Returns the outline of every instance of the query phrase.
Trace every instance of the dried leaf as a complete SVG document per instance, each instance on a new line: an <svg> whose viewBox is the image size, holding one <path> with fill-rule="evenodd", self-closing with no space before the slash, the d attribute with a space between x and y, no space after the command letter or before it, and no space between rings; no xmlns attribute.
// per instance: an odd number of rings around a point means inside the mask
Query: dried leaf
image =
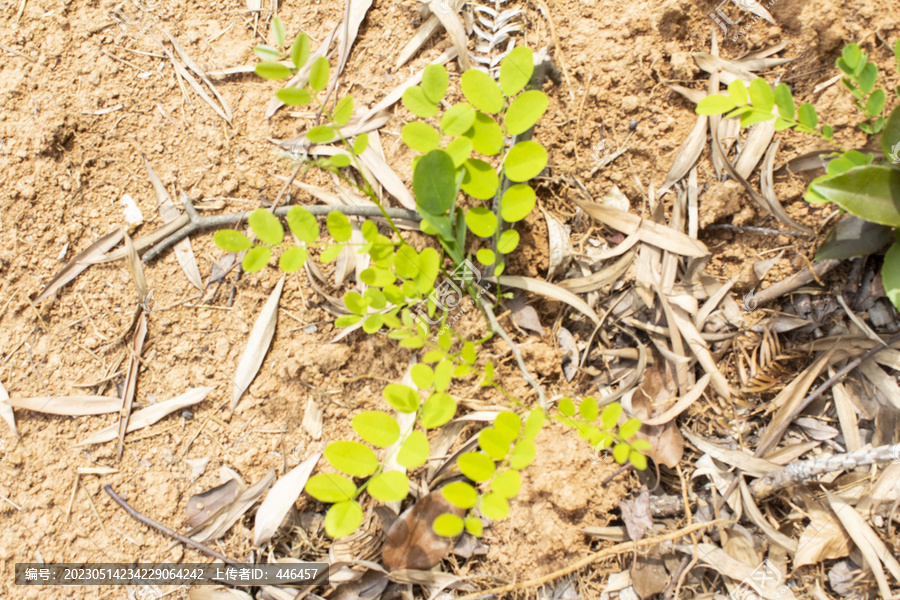
<svg viewBox="0 0 900 600"><path fill-rule="evenodd" d="M0 381L0 418L7 422L8 425L17 438L20 439L20 435L17 429L14 413L12 406L11 406L5 402L9 400L9 395Z"/></svg>
<svg viewBox="0 0 900 600"><path fill-rule="evenodd" d="M567 381L571 381L578 370L579 363L579 354L574 337L568 329L560 327L557 334L557 340L560 348L564 349L565 355L563 359L562 368Z"/></svg>
<svg viewBox="0 0 900 600"><path fill-rule="evenodd" d="M264 360L274 336L278 313L278 306L286 277L282 277L276 285L256 320L248 338L247 345L242 355L234 376L234 391L231 406L232 411L235 409L241 397L256 376Z"/></svg>
<svg viewBox="0 0 900 600"><path fill-rule="evenodd" d="M701 115L697 119L694 127L679 149L663 184L657 192L656 198L661 198L663 194L686 175L698 160L706 143L706 132L708 124L708 116Z"/></svg>
<svg viewBox="0 0 900 600"><path fill-rule="evenodd" d="M372 570L367 572L360 578L355 580L338 586L333 593L329 596L329 600L376 600L382 597L382 594L389 583L389 579L384 573ZM334 582L334 574L330 576L331 581ZM330 569L335 569L333 564Z"/></svg>
<svg viewBox="0 0 900 600"><path fill-rule="evenodd" d="M624 500L619 503L621 513L629 538L633 541L637 541L643 538L645 532L653 526L653 520L649 508L649 492L643 491L632 500Z"/></svg>
<svg viewBox="0 0 900 600"><path fill-rule="evenodd" d="M711 376L707 373L697 381L688 393L684 395L671 407L662 414L651 417L642 421L643 425L662 425L672 421L698 399L699 399L705 390L710 380Z"/></svg>
<svg viewBox="0 0 900 600"><path fill-rule="evenodd" d="M213 101L202 87L181 64L177 62L167 48L163 47L172 62L174 67L179 73L215 112L230 124L233 117L231 109L228 103L222 96L212 82L205 73L180 46L175 38L167 32L163 31L172 44L176 52L188 68L195 72L210 89L220 103L221 107Z"/></svg>
<svg viewBox="0 0 900 600"><path fill-rule="evenodd" d="M520 294L516 294L511 300L507 301L507 306L511 312L510 316L515 324L519 327L534 332L541 338L544 332L537 312L532 306L527 304L524 296Z"/></svg>
<svg viewBox="0 0 900 600"><path fill-rule="evenodd" d="M456 14L463 3L458 0L454 1L442 0L430 0L429 7L445 29L457 51L457 57L461 71L469 70L469 60L467 46L467 36L461 18Z"/></svg>
<svg viewBox="0 0 900 600"><path fill-rule="evenodd" d="M281 525L303 490L316 464L321 456L321 452L315 452L275 483L256 513L253 542L254 546L260 547L271 539Z"/></svg>
<svg viewBox="0 0 900 600"><path fill-rule="evenodd" d="M774 120L762 122L752 126L750 132L738 158L734 164L734 168L743 178L748 178L755 169L760 160L766 152L775 134Z"/></svg>
<svg viewBox="0 0 900 600"><path fill-rule="evenodd" d="M568 304L586 316L596 325L601 321L595 311L585 302L581 298L559 286L536 279L527 277L502 275L498 278L485 276L485 280L501 285L533 292Z"/></svg>
<svg viewBox="0 0 900 600"><path fill-rule="evenodd" d="M136 388L140 358L147 333L147 317L146 312L142 310L139 315L138 322L133 335L128 367L126 373L125 385L123 387L122 405L119 422L118 433L119 442L117 448L117 460L121 460L124 446L124 437L128 429L128 425L131 414ZM126 248L134 251L130 243L130 238L126 235ZM138 258L134 252L134 259ZM128 256L132 256L131 251Z"/></svg>
<svg viewBox="0 0 900 600"><path fill-rule="evenodd" d="M437 17L432 13L419 27L414 35L398 54L397 60L395 64L395 70L399 69L409 61L427 41L431 38L441 25ZM458 51L455 46L453 50Z"/></svg>
<svg viewBox="0 0 900 600"><path fill-rule="evenodd" d="M90 266L90 261L101 258L103 254L120 242L125 234L124 228L117 228L93 244L69 261L48 283L42 292L34 300L35 305L41 302L71 281Z"/></svg>
<svg viewBox="0 0 900 600"><path fill-rule="evenodd" d="M323 411L315 401L313 397L309 397L302 421L302 426L304 430L312 439L316 440L321 439L323 420Z"/></svg>
<svg viewBox="0 0 900 600"><path fill-rule="evenodd" d="M153 424L172 413L200 402L215 388L211 387L198 387L167 401L161 402L140 410L131 415L126 433L130 433ZM117 438L118 425L112 425L97 432L88 438L75 445L79 447L107 442ZM117 399L118 407L115 412L121 409L121 399Z"/></svg>
<svg viewBox="0 0 900 600"><path fill-rule="evenodd" d="M672 306L672 313L674 324L677 328L705 371L711 375L711 383L716 390L723 398L730 399L731 395L731 390L726 378L718 368L718 364L710 352L706 342L700 335L686 311L677 306Z"/></svg>
<svg viewBox="0 0 900 600"><path fill-rule="evenodd" d="M689 545L683 545L677 546L678 550L690 555L694 555L699 561L731 579L738 585L747 584L746 591L757 595L764 600L797 600L793 591L783 583L784 575L765 572L770 563L764 563L760 565L748 565L730 556L722 549L712 543L700 543L693 546Z"/></svg>
<svg viewBox="0 0 900 600"><path fill-rule="evenodd" d="M745 84L748 84L757 78L748 68L735 62L720 58L704 52L700 52L691 54L699 68L708 73L712 73L717 70L721 70L719 74L722 83L728 85L738 79L743 80Z"/></svg>
<svg viewBox="0 0 900 600"><path fill-rule="evenodd" d="M122 405L121 398L102 396L82 395L84 396L64 396L60 397L54 396L0 399L0 406L30 410L36 412L66 416L79 416L107 414L120 412Z"/></svg>
<svg viewBox="0 0 900 600"><path fill-rule="evenodd" d="M797 551L798 545L797 541L782 533L767 520L757 505L748 485L743 477L739 477L739 481L741 488L741 495L743 502L743 507L746 511L746 515L767 535L771 541L793 554Z"/></svg>
<svg viewBox="0 0 900 600"><path fill-rule="evenodd" d="M797 542L797 550L793 558L794 569L807 565L815 565L825 560L837 559L848 556L850 552L850 540L832 511L823 505L810 494L804 493L801 497L805 499L805 510L810 521L803 529Z"/></svg>
<svg viewBox="0 0 900 600"><path fill-rule="evenodd" d="M274 469L270 469L265 477L258 482L241 493L233 503L222 511L210 524L197 531L190 534L193 539L200 542L206 542L220 537L226 533L230 527L242 517L263 494L274 481L276 476Z"/></svg>
<svg viewBox="0 0 900 600"><path fill-rule="evenodd" d="M199 527L217 514L221 509L234 501L239 491L239 482L235 479L229 479L228 481L215 487L198 494L193 495L187 502L185 523L192 528Z"/></svg>
<svg viewBox="0 0 900 600"><path fill-rule="evenodd" d="M396 519L387 533L382 554L383 563L391 571L402 569L428 570L437 565L450 551L455 543L455 539L440 536L433 531L432 526L435 519L442 514L449 513L462 517L465 511L454 506L445 499L439 489L430 493L404 512Z"/></svg>
<svg viewBox="0 0 900 600"><path fill-rule="evenodd" d="M549 253L549 265L546 279L549 281L564 273L574 253L570 240L570 236L562 222L561 222L541 207L541 210L544 215L546 222L548 231Z"/></svg>
<svg viewBox="0 0 900 600"><path fill-rule="evenodd" d="M574 293L589 293L600 289L621 279L624 274L634 261L635 251L630 250L614 263L605 267L598 271L586 276L569 278L559 282L559 286ZM626 241L616 247L624 246L630 240L639 240L639 230L629 236Z"/></svg>
<svg viewBox="0 0 900 600"><path fill-rule="evenodd" d="M739 450L732 450L722 447L686 430L683 434L702 452L708 454L717 460L730 466L735 467L747 474L757 477L778 469L778 465Z"/></svg>

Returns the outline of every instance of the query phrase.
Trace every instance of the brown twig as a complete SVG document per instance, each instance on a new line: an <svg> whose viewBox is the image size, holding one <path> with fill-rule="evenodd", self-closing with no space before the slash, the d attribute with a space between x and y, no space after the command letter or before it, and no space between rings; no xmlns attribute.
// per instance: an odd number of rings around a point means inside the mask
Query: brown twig
<svg viewBox="0 0 900 600"><path fill-rule="evenodd" d="M133 518L138 521L153 528L162 533L184 544L233 567L241 568L242 564L192 539L182 535L174 531L146 516L140 513L133 508L112 489L110 485L107 484L103 486L103 490Z"/></svg>

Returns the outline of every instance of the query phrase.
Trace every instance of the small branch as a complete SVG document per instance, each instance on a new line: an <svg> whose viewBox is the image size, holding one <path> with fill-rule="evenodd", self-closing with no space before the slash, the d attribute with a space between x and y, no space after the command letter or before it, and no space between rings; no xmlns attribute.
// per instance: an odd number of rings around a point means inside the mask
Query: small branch
<svg viewBox="0 0 900 600"><path fill-rule="evenodd" d="M180 534L172 530L135 510L123 499L115 493L109 484L103 486L103 490L133 518L138 521L153 528L162 533L186 545L210 556L230 566L238 568L242 567L241 563L232 559L209 548L203 544Z"/></svg>
<svg viewBox="0 0 900 600"><path fill-rule="evenodd" d="M547 408L546 397L542 387L534 380L529 371L517 346L501 326L497 320L489 303L482 301L482 307L491 324L493 330L499 334L508 344L526 381L537 391L541 408L546 412Z"/></svg>
<svg viewBox="0 0 900 600"><path fill-rule="evenodd" d="M754 300L757 305L762 305L782 296L790 293L804 285L808 284L832 269L840 263L841 259L828 259L816 262L813 269L807 268L800 272L784 280L778 282L761 291L757 292L754 296Z"/></svg>

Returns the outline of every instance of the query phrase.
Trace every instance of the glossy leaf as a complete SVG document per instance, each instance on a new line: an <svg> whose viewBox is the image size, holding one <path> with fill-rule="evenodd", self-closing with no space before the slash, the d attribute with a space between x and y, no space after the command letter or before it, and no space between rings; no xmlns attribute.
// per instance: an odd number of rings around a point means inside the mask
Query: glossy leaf
<svg viewBox="0 0 900 600"><path fill-rule="evenodd" d="M384 448L393 445L400 437L400 426L392 416L382 411L372 410L357 414L352 421L352 426L355 432L365 441L377 447Z"/></svg>
<svg viewBox="0 0 900 600"><path fill-rule="evenodd" d="M357 487L350 479L338 474L316 474L309 478L305 487L306 492L316 499L322 502L331 503L352 500L355 496L357 491Z"/></svg>
<svg viewBox="0 0 900 600"><path fill-rule="evenodd" d="M856 216L874 223L900 228L900 169L884 166L869 165L855 168L841 175L813 181L809 186L812 191Z"/></svg>

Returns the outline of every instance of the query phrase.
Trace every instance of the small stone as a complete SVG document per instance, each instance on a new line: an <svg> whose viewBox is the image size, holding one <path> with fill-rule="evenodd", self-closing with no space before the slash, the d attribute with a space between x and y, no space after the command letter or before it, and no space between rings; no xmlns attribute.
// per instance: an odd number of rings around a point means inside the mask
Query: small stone
<svg viewBox="0 0 900 600"><path fill-rule="evenodd" d="M622 101L622 108L625 112L630 113L636 111L640 104L640 100L634 96L626 96Z"/></svg>

